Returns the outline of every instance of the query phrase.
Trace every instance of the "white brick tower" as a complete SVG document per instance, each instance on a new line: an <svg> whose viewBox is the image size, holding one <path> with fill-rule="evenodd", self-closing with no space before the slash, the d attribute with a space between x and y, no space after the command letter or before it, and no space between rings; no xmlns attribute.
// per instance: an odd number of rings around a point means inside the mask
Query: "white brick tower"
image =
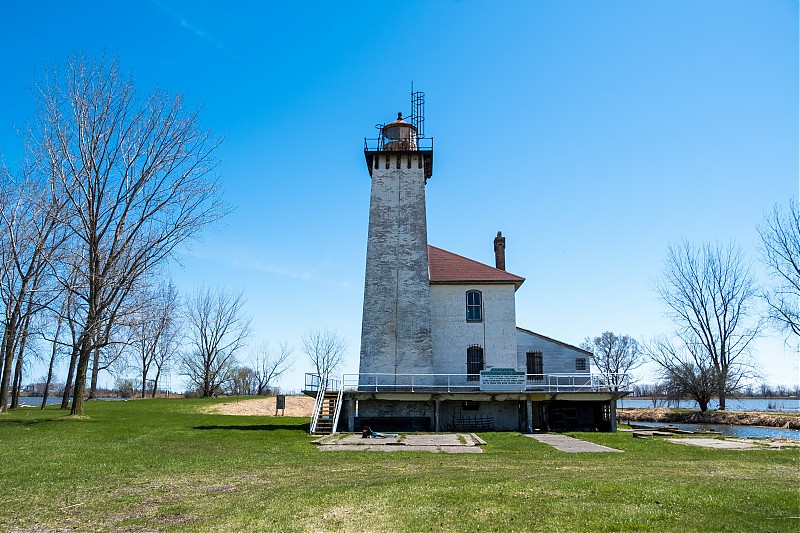
<svg viewBox="0 0 800 533"><path fill-rule="evenodd" d="M396 121L381 127L381 136L374 146L365 146L365 158L372 178L359 372L362 386L373 384L376 377L365 377L364 374L433 374L431 330L431 312L428 261L425 185L432 172L433 149L420 149L417 127L403 120L400 112ZM406 379L382 376L378 378L380 384L403 385Z"/></svg>

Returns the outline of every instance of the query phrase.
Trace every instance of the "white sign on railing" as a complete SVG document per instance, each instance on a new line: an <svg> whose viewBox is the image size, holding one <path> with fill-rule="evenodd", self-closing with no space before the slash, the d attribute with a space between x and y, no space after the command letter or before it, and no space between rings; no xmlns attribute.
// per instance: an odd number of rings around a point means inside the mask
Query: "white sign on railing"
<svg viewBox="0 0 800 533"><path fill-rule="evenodd" d="M480 371L480 391L523 391L526 387L526 374L511 368L491 368L493 369Z"/></svg>

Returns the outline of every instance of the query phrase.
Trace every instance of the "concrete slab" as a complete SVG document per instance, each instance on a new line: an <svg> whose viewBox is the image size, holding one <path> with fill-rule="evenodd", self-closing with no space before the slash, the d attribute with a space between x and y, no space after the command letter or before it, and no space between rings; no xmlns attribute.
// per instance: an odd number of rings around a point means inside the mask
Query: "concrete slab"
<svg viewBox="0 0 800 533"><path fill-rule="evenodd" d="M339 434L323 438L321 444L328 444L330 443L356 445L390 445L399 444L401 436L381 438L363 438L359 432L354 434L348 434L342 437ZM340 437L338 440L335 438Z"/></svg>
<svg viewBox="0 0 800 533"><path fill-rule="evenodd" d="M607 452L617 452L622 453L622 450L612 448L585 441L575 438L558 434L530 434L525 436L527 436L541 442L549 445L561 451L568 453Z"/></svg>
<svg viewBox="0 0 800 533"><path fill-rule="evenodd" d="M403 441L406 445L429 446L452 446L473 445L472 441L467 441L464 437L457 434L440 434L438 435L407 435Z"/></svg>
<svg viewBox="0 0 800 533"><path fill-rule="evenodd" d="M475 446L472 447L468 446L391 446L349 445L324 445L319 447L321 451L360 451L383 452L397 452L422 451L434 453L447 453L451 454L474 453L483 453L482 448Z"/></svg>
<svg viewBox="0 0 800 533"><path fill-rule="evenodd" d="M756 448L756 446L752 443L738 441L717 439L699 438L671 438L666 440L675 443L708 448L721 449L747 450Z"/></svg>
<svg viewBox="0 0 800 533"><path fill-rule="evenodd" d="M448 433L428 434L402 434L395 437L362 439L361 433L355 434L339 434L323 437L314 441L322 451L428 451L434 453L482 453L481 445L485 445L485 442L474 434L452 434Z"/></svg>

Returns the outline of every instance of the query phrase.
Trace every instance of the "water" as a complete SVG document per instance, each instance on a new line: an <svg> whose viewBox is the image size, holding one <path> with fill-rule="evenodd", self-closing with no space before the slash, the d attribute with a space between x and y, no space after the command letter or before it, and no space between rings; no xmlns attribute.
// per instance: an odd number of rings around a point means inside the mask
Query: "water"
<svg viewBox="0 0 800 533"><path fill-rule="evenodd" d="M759 411L776 412L780 411L791 412L800 412L800 400L796 399L732 398L726 398L726 410L735 411ZM627 399L623 398L616 404L621 408L653 408L653 402L648 399ZM681 400L677 402L668 402L659 401L657 407L685 408L690 409L699 409L699 405L693 400ZM709 410L716 410L718 407L718 401L714 400L709 405Z"/></svg>
<svg viewBox="0 0 800 533"><path fill-rule="evenodd" d="M680 423L634 422L635 424L645 426L654 427L667 425L682 429L693 431L702 430L711 430L720 432L724 436L742 438L784 438L796 440L800 440L800 430L795 430L778 428L755 426L745 426L702 424Z"/></svg>
<svg viewBox="0 0 800 533"><path fill-rule="evenodd" d="M40 407L42 402L42 397L26 396L28 397L19 397L19 405L33 406ZM61 396L49 396L47 401L47 405L61 404Z"/></svg>
<svg viewBox="0 0 800 533"><path fill-rule="evenodd" d="M33 406L40 407L42 402L42 397L37 397L29 396L27 397L20 397L19 402L20 406ZM46 405L59 405L61 402L61 396L49 396ZM121 398L97 398L97 400L107 400L105 401L124 400ZM71 396L70 401L71 403Z"/></svg>

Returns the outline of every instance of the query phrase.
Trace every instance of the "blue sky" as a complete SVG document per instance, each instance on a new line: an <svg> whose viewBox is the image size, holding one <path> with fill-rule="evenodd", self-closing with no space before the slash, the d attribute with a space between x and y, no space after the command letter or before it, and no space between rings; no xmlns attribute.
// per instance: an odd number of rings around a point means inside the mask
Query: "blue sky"
<svg viewBox="0 0 800 533"><path fill-rule="evenodd" d="M298 358L294 372L282 381L287 389L299 388L308 365L301 351L300 334L311 328L333 328L350 341L346 371L357 371L370 181L363 158L363 137L376 135L374 125L409 111L410 82L426 93L426 133L435 137L435 171L427 186L429 243L492 264L492 239L499 229L507 238L507 269L528 279L517 294L517 318L521 326L570 343L610 330L643 339L672 328L652 288L660 273L670 241L736 240L754 263L754 272L764 280L757 258L757 225L774 204L798 197L798 4L795 0L745 1L383 2L251 2L159 1L143 2L48 2L44 6L15 2L0 7L0 53L4 73L0 93L0 153L9 166L19 159L22 149L16 131L33 117L32 79L48 65L62 65L71 53L117 56L144 94L155 87L183 93L190 107L202 106L202 123L226 138L218 153L225 196L236 212L181 255L182 267L174 269L174 282L185 291L202 284L244 290L255 323L253 346L261 340L294 345ZM773 383L798 384L798 350L770 331L754 348L766 379Z"/></svg>

